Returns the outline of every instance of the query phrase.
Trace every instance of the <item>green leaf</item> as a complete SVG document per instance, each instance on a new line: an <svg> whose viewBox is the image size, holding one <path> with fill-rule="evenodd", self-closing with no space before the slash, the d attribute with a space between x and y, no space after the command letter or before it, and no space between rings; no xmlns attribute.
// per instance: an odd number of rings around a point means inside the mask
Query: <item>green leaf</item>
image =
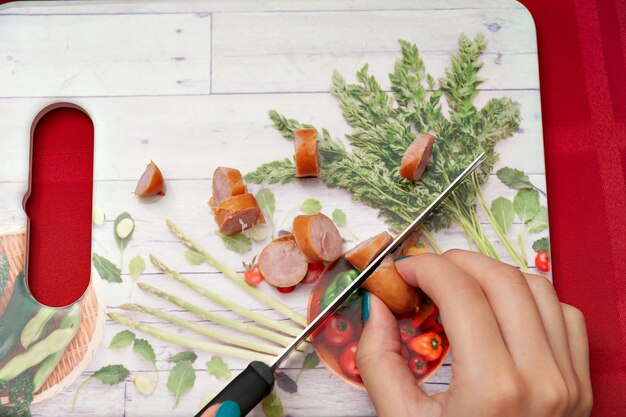
<svg viewBox="0 0 626 417"><path fill-rule="evenodd" d="M244 178L246 182L258 184L264 183L275 184L279 183L286 184L295 182L297 179L295 175L295 164L293 160L286 158L284 159L271 162L262 165L256 170L245 175Z"/></svg>
<svg viewBox="0 0 626 417"><path fill-rule="evenodd" d="M283 405L280 399L275 392L271 392L262 402L262 408L264 413L266 417L283 417L284 413Z"/></svg>
<svg viewBox="0 0 626 417"><path fill-rule="evenodd" d="M223 234L218 232L218 234L222 240L226 248L237 253L245 253L249 251L252 247L252 243L250 239L243 233L239 233L228 235Z"/></svg>
<svg viewBox="0 0 626 417"><path fill-rule="evenodd" d="M140 355L143 358L155 366L156 366L156 356L154 351L151 345L147 340L143 339L135 339L133 346L133 351Z"/></svg>
<svg viewBox="0 0 626 417"><path fill-rule="evenodd" d="M316 367L320 362L320 360L316 352L314 351L309 353L305 356L302 366L302 369L312 369Z"/></svg>
<svg viewBox="0 0 626 417"><path fill-rule="evenodd" d="M8 259L4 253L0 253L0 297L2 297L6 288L6 285L8 281L9 271L10 267Z"/></svg>
<svg viewBox="0 0 626 417"><path fill-rule="evenodd" d="M219 379L223 379L232 377L232 374L228 366L221 358L217 356L213 356L210 360L206 362L206 367L208 372L212 375Z"/></svg>
<svg viewBox="0 0 626 417"><path fill-rule="evenodd" d="M108 282L113 283L122 283L121 274L121 270L114 264L109 260L102 256L96 253L93 253L92 258L93 263L95 268L102 279Z"/></svg>
<svg viewBox="0 0 626 417"><path fill-rule="evenodd" d="M276 207L275 201L275 197L272 191L266 188L263 188L257 192L256 196L255 196L260 208L270 220L272 224L274 216Z"/></svg>
<svg viewBox="0 0 626 417"><path fill-rule="evenodd" d="M318 200L310 198L306 200L300 205L300 209L305 213L311 215L319 213L321 211L322 207L321 203Z"/></svg>
<svg viewBox="0 0 626 417"><path fill-rule="evenodd" d="M528 223L529 232L533 233L537 233L547 229L549 221L548 218L548 212L546 206L541 206L539 211Z"/></svg>
<svg viewBox="0 0 626 417"><path fill-rule="evenodd" d="M145 270L146 265L144 259L140 256L136 256L130 260L129 265L129 271L131 275L132 278L136 280L140 277Z"/></svg>
<svg viewBox="0 0 626 417"><path fill-rule="evenodd" d="M93 377L99 380L104 384L109 385L115 385L124 381L128 377L130 372L127 368L122 365L118 364L119 365L111 365L105 366L96 371L93 375Z"/></svg>
<svg viewBox="0 0 626 417"><path fill-rule="evenodd" d="M499 197L492 201L491 210L492 214L495 218L498 225L504 232L507 232L514 220L515 216L515 212L511 201L503 197Z"/></svg>
<svg viewBox="0 0 626 417"><path fill-rule="evenodd" d="M527 223L537 215L540 210L539 193L534 189L520 189L514 198L513 205L515 212L523 223Z"/></svg>
<svg viewBox="0 0 626 417"><path fill-rule="evenodd" d="M93 206L92 213L92 222L96 225L101 225L105 223L106 219L106 217L104 212L101 208L97 206Z"/></svg>
<svg viewBox="0 0 626 417"><path fill-rule="evenodd" d="M190 351L184 351L176 354L172 356L168 359L168 362L177 363L186 360L192 362L193 364L198 357L194 352Z"/></svg>
<svg viewBox="0 0 626 417"><path fill-rule="evenodd" d="M296 393L298 391L298 387L297 382L283 372L276 372L275 377L276 384L284 391L290 394Z"/></svg>
<svg viewBox="0 0 626 417"><path fill-rule="evenodd" d="M205 260L204 256L198 252L194 251L185 251L185 256L189 264L197 266L197 265L201 265Z"/></svg>
<svg viewBox="0 0 626 417"><path fill-rule="evenodd" d="M135 225L134 221L130 214L126 212L124 212L117 217L114 223L114 236L120 250L123 251L127 247L128 243L132 238L134 233Z"/></svg>
<svg viewBox="0 0 626 417"><path fill-rule="evenodd" d="M128 330L123 330L116 334L112 339L109 345L109 348L114 349L120 349L125 348L129 346L134 343L136 336L134 333Z"/></svg>
<svg viewBox="0 0 626 417"><path fill-rule="evenodd" d="M510 188L515 189L534 188L529 178L525 173L520 170L507 167L505 167L498 170L496 174L499 179L506 185Z"/></svg>
<svg viewBox="0 0 626 417"><path fill-rule="evenodd" d="M533 250L538 253L541 252L550 252L549 238L544 237L535 241L532 246Z"/></svg>
<svg viewBox="0 0 626 417"><path fill-rule="evenodd" d="M178 406L180 398L191 390L195 384L196 376L195 371L193 368L191 361L185 360L177 363L172 370L168 378L167 385L169 392L173 394L175 398L173 409Z"/></svg>
<svg viewBox="0 0 626 417"><path fill-rule="evenodd" d="M332 213L332 218L336 225L341 227L345 227L347 223L347 218L346 213L342 210L338 208L336 208Z"/></svg>

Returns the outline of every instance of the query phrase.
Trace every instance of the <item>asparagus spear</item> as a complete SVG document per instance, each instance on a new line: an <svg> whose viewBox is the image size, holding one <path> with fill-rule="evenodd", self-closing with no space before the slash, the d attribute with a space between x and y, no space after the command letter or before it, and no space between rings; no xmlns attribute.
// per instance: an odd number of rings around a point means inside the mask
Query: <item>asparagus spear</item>
<svg viewBox="0 0 626 417"><path fill-rule="evenodd" d="M193 304L179 298L175 296L144 283L138 283L139 288L150 293L166 300L204 319L211 321L229 328L263 338L283 346L288 346L292 341L289 337L281 335L260 327L228 318L220 314L209 312Z"/></svg>
<svg viewBox="0 0 626 417"><path fill-rule="evenodd" d="M245 291L260 301L273 309L303 326L307 326L307 321L305 316L295 311L277 299L268 295L262 291L247 284L244 278L235 271L202 248L193 241L172 221L168 219L166 222L172 233L190 248L195 251L203 255L208 263L219 270L238 285Z"/></svg>
<svg viewBox="0 0 626 417"><path fill-rule="evenodd" d="M245 317L258 323L282 332L292 336L298 336L302 329L287 324L277 320L272 319L251 310L239 304L226 299L215 293L203 287L192 282L167 266L154 255L150 255L151 262L160 270L170 277L211 300Z"/></svg>
<svg viewBox="0 0 626 417"><path fill-rule="evenodd" d="M217 354L222 354L249 360L259 360L268 363L275 358L273 356L252 351L200 340L173 333L163 331L156 327L138 322L124 315L115 313L108 313L108 316L113 320L119 323L141 331L158 339L175 344L199 350Z"/></svg>
<svg viewBox="0 0 626 417"><path fill-rule="evenodd" d="M189 321L140 304L124 304L117 307L126 311L134 311L146 313L160 318L182 327L223 342L251 350L276 355L280 353L282 349L278 347L263 342L259 342L211 329Z"/></svg>

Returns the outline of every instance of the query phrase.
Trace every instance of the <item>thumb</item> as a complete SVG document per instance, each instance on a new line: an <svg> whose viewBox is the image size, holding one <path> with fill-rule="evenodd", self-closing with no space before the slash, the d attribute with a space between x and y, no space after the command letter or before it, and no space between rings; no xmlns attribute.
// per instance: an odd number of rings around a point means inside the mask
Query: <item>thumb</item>
<svg viewBox="0 0 626 417"><path fill-rule="evenodd" d="M374 295L366 292L363 298L364 326L357 350L356 361L362 379L375 407L378 417L415 416L427 417L435 415L433 408L434 402L421 389L416 383L415 378L407 365L407 361L400 354L402 346L397 322L394 316L381 300Z"/></svg>

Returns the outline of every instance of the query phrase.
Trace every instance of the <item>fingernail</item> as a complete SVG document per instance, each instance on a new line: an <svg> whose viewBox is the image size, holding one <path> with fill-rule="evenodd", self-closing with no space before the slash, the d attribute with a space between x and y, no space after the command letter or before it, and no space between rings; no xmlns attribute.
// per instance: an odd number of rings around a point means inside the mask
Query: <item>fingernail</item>
<svg viewBox="0 0 626 417"><path fill-rule="evenodd" d="M220 406L216 415L216 417L241 417L241 411L239 406L236 402L228 400L222 403Z"/></svg>
<svg viewBox="0 0 626 417"><path fill-rule="evenodd" d="M395 262L397 262L406 258L412 257L409 255L404 255L406 256L402 256L396 259Z"/></svg>
<svg viewBox="0 0 626 417"><path fill-rule="evenodd" d="M370 313L370 296L369 292L365 291L364 290L362 301L362 320L364 324L369 319Z"/></svg>

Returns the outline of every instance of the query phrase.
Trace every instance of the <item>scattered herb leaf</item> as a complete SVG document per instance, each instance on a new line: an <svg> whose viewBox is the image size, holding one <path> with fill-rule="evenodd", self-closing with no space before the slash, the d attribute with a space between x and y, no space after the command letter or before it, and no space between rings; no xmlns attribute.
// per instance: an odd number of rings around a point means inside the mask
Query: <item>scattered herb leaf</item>
<svg viewBox="0 0 626 417"><path fill-rule="evenodd" d="M316 367L320 362L320 360L316 352L314 351L309 353L305 356L302 366L302 369L312 369Z"/></svg>
<svg viewBox="0 0 626 417"><path fill-rule="evenodd" d="M128 377L130 372L127 368L122 365L116 364L118 365L111 365L105 366L96 371L90 378L95 378L99 380L104 384L109 385L115 385L124 381Z"/></svg>
<svg viewBox="0 0 626 417"><path fill-rule="evenodd" d="M275 197L272 191L266 188L263 188L257 192L256 196L255 196L259 206L265 215L269 218L271 223L273 224L274 220L273 221L276 207Z"/></svg>
<svg viewBox="0 0 626 417"><path fill-rule="evenodd" d="M306 200L300 205L300 209L305 213L309 215L317 214L321 211L322 207L321 203L318 200L310 198Z"/></svg>
<svg viewBox="0 0 626 417"><path fill-rule="evenodd" d="M134 333L128 330L123 330L116 334L112 339L109 345L109 348L114 349L120 349L125 348L129 346L134 343L136 336Z"/></svg>
<svg viewBox="0 0 626 417"><path fill-rule="evenodd" d="M114 236L120 250L121 252L127 247L128 243L132 238L134 233L135 225L134 221L130 214L126 212L124 212L117 217L114 223Z"/></svg>
<svg viewBox="0 0 626 417"><path fill-rule="evenodd" d="M226 248L237 253L245 253L249 251L252 247L252 243L250 239L243 233L239 233L228 235L223 234L218 232L218 234L222 240Z"/></svg>
<svg viewBox="0 0 626 417"><path fill-rule="evenodd" d="M528 222L528 227L529 232L533 233L537 233L542 231L548 228L548 212L546 206L541 206L538 213Z"/></svg>
<svg viewBox="0 0 626 417"><path fill-rule="evenodd" d="M498 170L496 174L500 181L510 188L515 189L534 188L529 178L525 173L520 170L513 168L505 167Z"/></svg>
<svg viewBox="0 0 626 417"><path fill-rule="evenodd" d="M264 413L266 417L283 417L284 413L282 402L275 392L271 392L262 402L262 408Z"/></svg>
<svg viewBox="0 0 626 417"><path fill-rule="evenodd" d="M510 227L513 223L515 216L515 212L511 201L503 197L499 197L492 201L491 207L491 211L496 220L496 222L501 229L506 233Z"/></svg>
<svg viewBox="0 0 626 417"><path fill-rule="evenodd" d="M177 363L186 360L190 361L193 364L198 357L194 352L190 351L184 351L176 354L172 356L168 359L168 362L175 363Z"/></svg>
<svg viewBox="0 0 626 417"><path fill-rule="evenodd" d="M217 394L218 393L213 392L206 395L206 396L201 399L200 403L199 408L204 408L209 402L213 400Z"/></svg>
<svg viewBox="0 0 626 417"><path fill-rule="evenodd" d="M96 253L93 253L92 259L95 268L102 279L108 282L113 283L122 283L121 274L121 270L114 264L109 260L102 256Z"/></svg>
<svg viewBox="0 0 626 417"><path fill-rule="evenodd" d="M550 252L549 239L545 237L535 241L532 246L533 250L538 253L541 252Z"/></svg>
<svg viewBox="0 0 626 417"><path fill-rule="evenodd" d="M201 264L204 263L205 259L203 255L198 252L194 251L185 251L185 256L189 264L196 266Z"/></svg>
<svg viewBox="0 0 626 417"><path fill-rule="evenodd" d="M146 265L144 259L140 256L136 256L130 260L129 265L129 271L133 280L137 279L142 275L145 270Z"/></svg>
<svg viewBox="0 0 626 417"><path fill-rule="evenodd" d="M342 209L336 208L332 213L332 217L334 222L337 226L344 227L347 225L347 218L346 214Z"/></svg>
<svg viewBox="0 0 626 417"><path fill-rule="evenodd" d="M217 356L213 356L210 360L206 362L206 367L208 372L212 375L219 379L224 379L232 377L232 374L228 366L221 358Z"/></svg>
<svg viewBox="0 0 626 417"><path fill-rule="evenodd" d="M535 189L527 189L525 188L518 191L513 201L513 205L515 212L523 223L527 223L537 215L540 209L539 194Z"/></svg>
<svg viewBox="0 0 626 417"><path fill-rule="evenodd" d="M169 392L173 394L175 398L173 409L177 407L181 397L192 389L195 383L196 377L195 371L193 368L191 361L185 360L177 363L172 370L168 378L167 385Z"/></svg>
<svg viewBox="0 0 626 417"><path fill-rule="evenodd" d="M282 372L276 372L275 377L276 384L284 391L290 394L296 393L298 390L298 386L296 382L290 377L286 374Z"/></svg>
<svg viewBox="0 0 626 417"><path fill-rule="evenodd" d="M264 182L271 184L275 184L279 183L286 184L295 182L297 179L295 175L295 163L290 159L286 158L282 160L279 160L264 164L257 168L257 170L246 175L243 177L246 181L258 184Z"/></svg>
<svg viewBox="0 0 626 417"><path fill-rule="evenodd" d="M147 340L143 339L135 339L133 346L133 351L140 355L143 358L155 366L156 366L156 356L154 351L151 345Z"/></svg>

